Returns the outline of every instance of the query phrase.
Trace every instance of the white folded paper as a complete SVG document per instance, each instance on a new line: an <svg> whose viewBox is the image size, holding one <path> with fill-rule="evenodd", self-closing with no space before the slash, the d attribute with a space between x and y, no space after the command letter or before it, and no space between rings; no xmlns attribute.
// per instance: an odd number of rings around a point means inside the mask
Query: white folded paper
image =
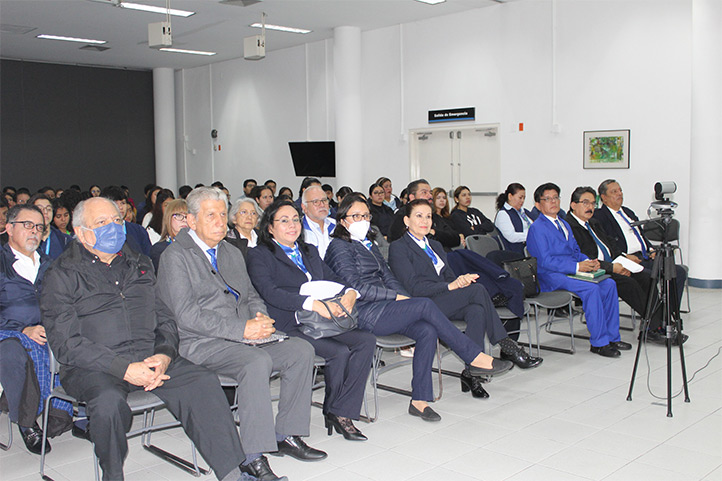
<svg viewBox="0 0 722 481"><path fill-rule="evenodd" d="M624 256L620 255L612 263L618 263L622 265L626 269L632 273L638 273L643 270L643 266L631 260Z"/></svg>

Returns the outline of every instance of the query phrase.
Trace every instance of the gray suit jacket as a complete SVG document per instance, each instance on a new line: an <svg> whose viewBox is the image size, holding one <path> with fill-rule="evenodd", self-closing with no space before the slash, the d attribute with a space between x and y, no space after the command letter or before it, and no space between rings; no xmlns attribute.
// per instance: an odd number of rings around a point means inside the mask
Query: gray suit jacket
<svg viewBox="0 0 722 481"><path fill-rule="evenodd" d="M236 343L243 339L246 321L255 317L256 312L268 313L265 304L252 285L240 250L223 240L217 247L218 273L214 270L205 254L184 228L177 236L175 240L162 254L163 260L159 267L157 286L159 296L174 312L180 337L180 354L195 363L201 363L214 351L229 343ZM227 284L240 294L238 300L227 290Z"/></svg>

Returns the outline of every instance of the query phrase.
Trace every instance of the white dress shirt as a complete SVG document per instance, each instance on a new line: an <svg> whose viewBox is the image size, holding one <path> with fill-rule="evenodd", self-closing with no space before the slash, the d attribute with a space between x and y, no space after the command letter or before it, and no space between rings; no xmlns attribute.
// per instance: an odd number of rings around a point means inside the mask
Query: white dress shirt
<svg viewBox="0 0 722 481"><path fill-rule="evenodd" d="M40 255L34 250L31 257L29 257L11 247L10 247L17 260L13 263L13 267L17 274L34 284L38 274L40 266Z"/></svg>
<svg viewBox="0 0 722 481"><path fill-rule="evenodd" d="M635 228L631 227L628 222L635 222L625 214L622 208L619 209L619 213L606 206L603 206L611 212L612 216L617 222L620 227L625 239L627 247L627 253L641 252L647 248L643 247L634 232Z"/></svg>

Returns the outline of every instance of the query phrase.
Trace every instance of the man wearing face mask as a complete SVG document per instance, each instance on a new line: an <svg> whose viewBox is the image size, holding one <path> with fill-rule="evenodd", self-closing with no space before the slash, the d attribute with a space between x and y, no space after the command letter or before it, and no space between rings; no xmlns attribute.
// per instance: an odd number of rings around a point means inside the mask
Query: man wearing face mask
<svg viewBox="0 0 722 481"><path fill-rule="evenodd" d="M40 307L49 342L61 365L60 378L67 392L86 404L90 423L90 434L105 480L123 480L123 461L128 453L126 433L131 427L132 417L126 401L129 392L142 389L155 393L178 420L219 479L224 481L241 480L240 466L245 457L226 398L215 375L178 355L179 338L175 322L169 309L156 295L154 270L149 258L132 250L125 242L121 213L115 203L98 196L79 203L72 216L76 239L46 272Z"/></svg>

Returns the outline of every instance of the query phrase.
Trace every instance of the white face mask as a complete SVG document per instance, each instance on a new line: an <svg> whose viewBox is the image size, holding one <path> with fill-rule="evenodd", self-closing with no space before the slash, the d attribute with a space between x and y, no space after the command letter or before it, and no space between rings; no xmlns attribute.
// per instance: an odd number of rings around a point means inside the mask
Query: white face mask
<svg viewBox="0 0 722 481"><path fill-rule="evenodd" d="M353 240L362 241L365 239L370 227L370 221L359 221L355 222L348 227L348 230Z"/></svg>

